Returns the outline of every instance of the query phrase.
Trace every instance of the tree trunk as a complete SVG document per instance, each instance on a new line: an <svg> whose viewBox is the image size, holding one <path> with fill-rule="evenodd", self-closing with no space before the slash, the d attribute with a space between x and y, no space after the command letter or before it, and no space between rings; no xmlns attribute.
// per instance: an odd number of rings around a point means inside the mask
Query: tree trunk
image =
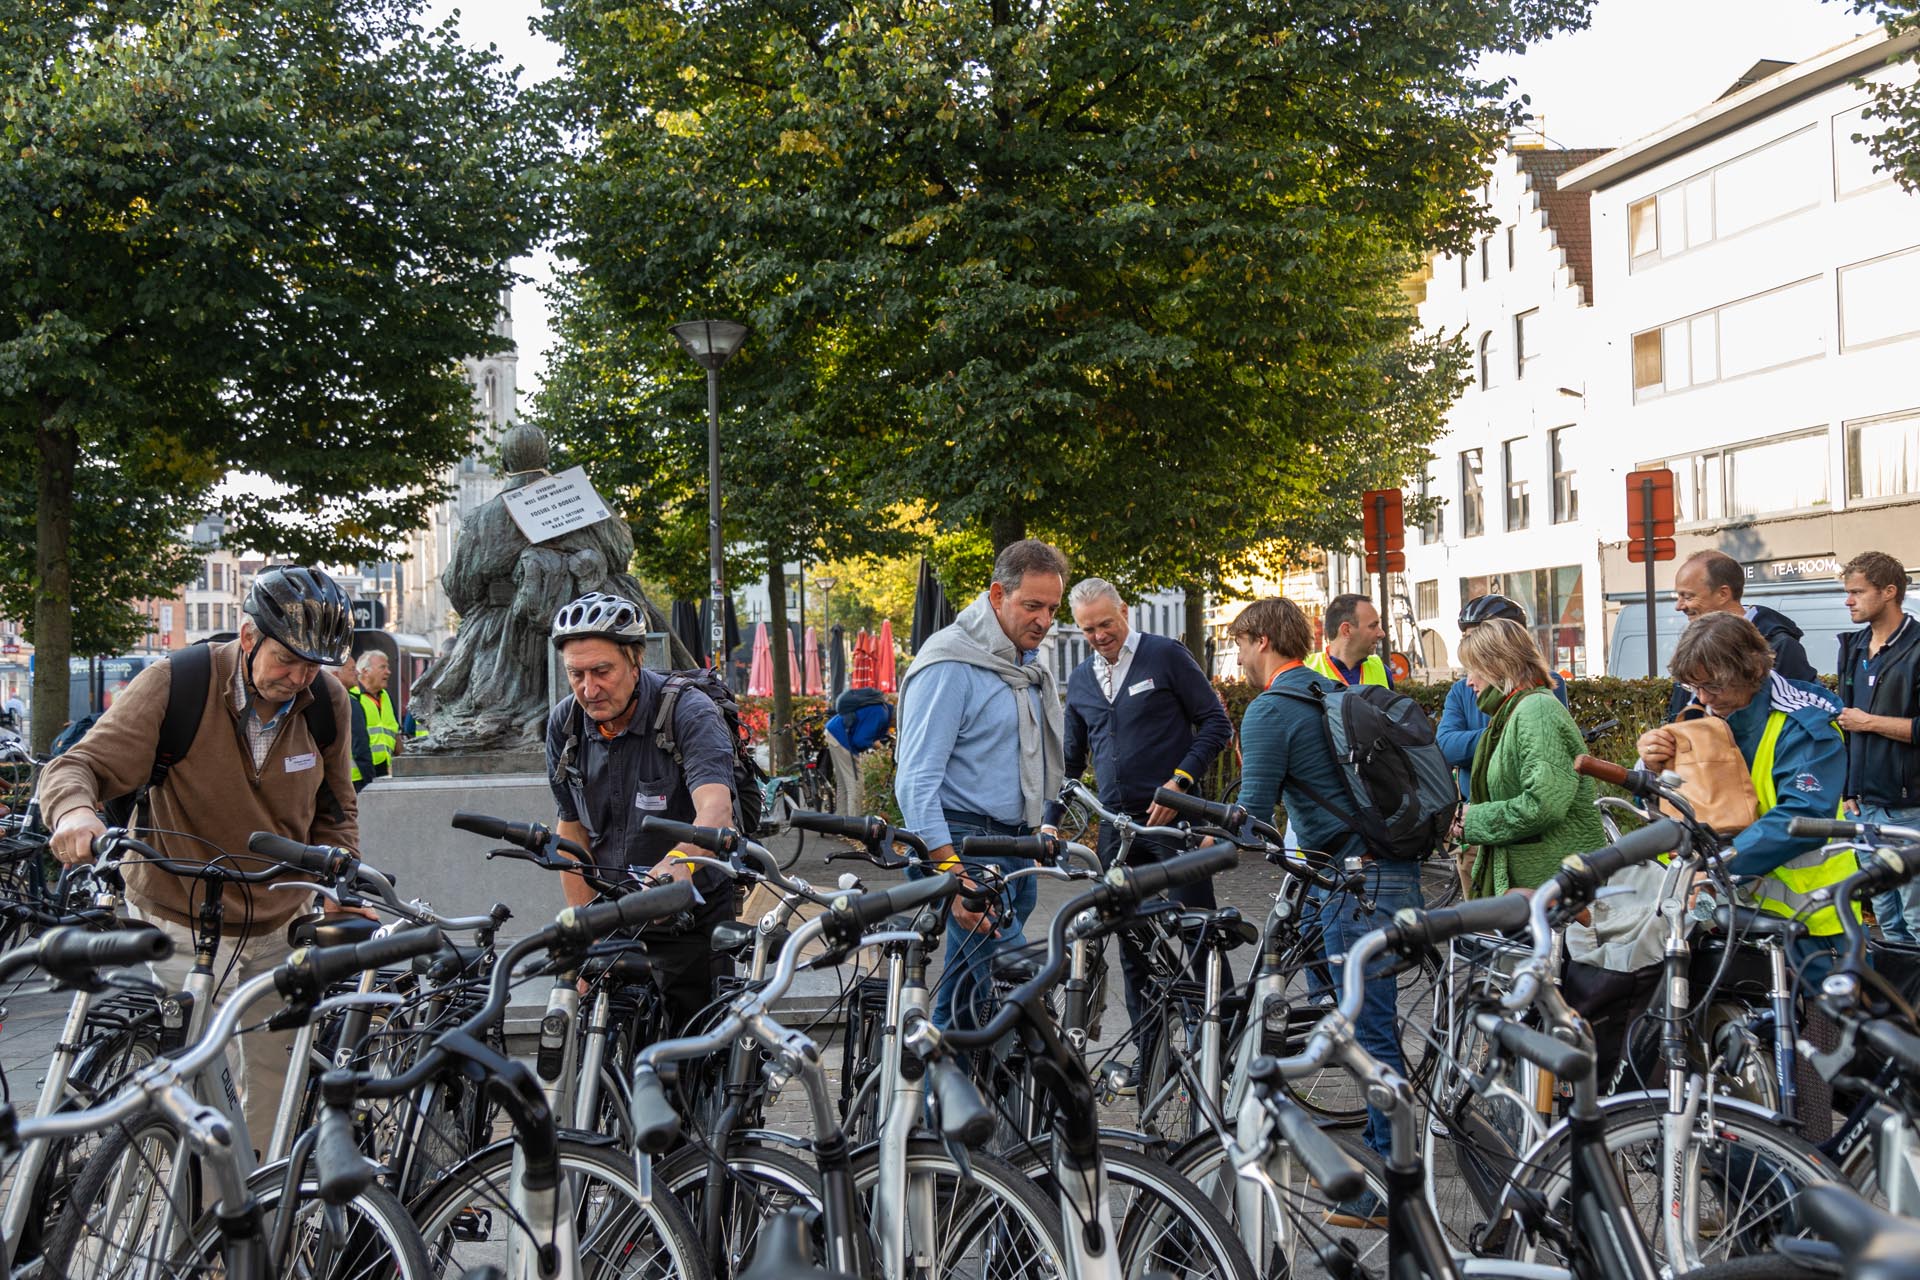
<svg viewBox="0 0 1920 1280"><path fill-rule="evenodd" d="M70 425L56 423L50 413L42 419L36 431L39 455L36 484L37 513L34 608L34 660L31 747L36 754L44 754L69 716L69 662L72 646L72 583L70 547L78 447L77 433Z"/></svg>
<svg viewBox="0 0 1920 1280"><path fill-rule="evenodd" d="M1206 672L1210 678L1213 674L1206 664L1206 638L1204 615L1204 591L1196 584L1185 585L1184 620L1184 641L1190 653Z"/></svg>
<svg viewBox="0 0 1920 1280"><path fill-rule="evenodd" d="M989 528L990 538L995 555L1010 545L1026 537L1024 518L1022 515L1001 513L992 517Z"/></svg>
<svg viewBox="0 0 1920 1280"><path fill-rule="evenodd" d="M794 753L790 730L793 691L791 686L789 662L790 648L787 615L787 600L783 550L769 546L767 550L768 564L768 585L771 640L773 707L770 719L771 764L774 774L784 773L792 766Z"/></svg>

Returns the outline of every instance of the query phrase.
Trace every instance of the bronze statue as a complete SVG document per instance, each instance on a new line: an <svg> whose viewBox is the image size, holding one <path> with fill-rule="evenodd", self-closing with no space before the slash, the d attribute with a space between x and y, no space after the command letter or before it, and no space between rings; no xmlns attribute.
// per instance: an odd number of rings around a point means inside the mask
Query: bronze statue
<svg viewBox="0 0 1920 1280"><path fill-rule="evenodd" d="M429 753L536 749L541 747L547 711L567 690L549 688L551 618L560 607L590 590L620 595L643 607L651 630L668 631L667 621L627 570L634 549L631 534L622 519L609 518L538 544L531 543L514 520L502 496L492 497L466 518L442 583L460 619L451 653L435 664L414 689L415 706L430 719L431 736L409 744L408 750ZM548 474L547 442L539 429L520 423L501 438L500 459L509 492ZM695 665L683 644L671 639L675 668Z"/></svg>

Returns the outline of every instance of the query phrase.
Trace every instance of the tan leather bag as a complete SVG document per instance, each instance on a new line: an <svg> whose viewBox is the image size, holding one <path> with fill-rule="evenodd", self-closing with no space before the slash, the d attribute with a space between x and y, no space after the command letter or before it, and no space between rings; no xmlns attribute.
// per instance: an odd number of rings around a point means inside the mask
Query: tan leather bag
<svg viewBox="0 0 1920 1280"><path fill-rule="evenodd" d="M1751 767L1742 754L1725 720L1700 714L1693 718L1684 718L1666 726L1676 739L1676 754L1671 769L1683 779L1679 790L1692 806L1698 819L1722 836L1742 831L1759 819L1759 801L1752 782Z"/></svg>

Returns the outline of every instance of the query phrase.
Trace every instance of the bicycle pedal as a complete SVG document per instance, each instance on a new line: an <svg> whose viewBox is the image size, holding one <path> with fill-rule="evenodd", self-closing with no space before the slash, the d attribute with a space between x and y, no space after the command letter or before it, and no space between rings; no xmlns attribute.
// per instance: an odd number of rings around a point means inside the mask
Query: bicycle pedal
<svg viewBox="0 0 1920 1280"><path fill-rule="evenodd" d="M451 1225L451 1231L455 1240L463 1242L481 1242L492 1238L492 1215L489 1210L468 1208L457 1214Z"/></svg>

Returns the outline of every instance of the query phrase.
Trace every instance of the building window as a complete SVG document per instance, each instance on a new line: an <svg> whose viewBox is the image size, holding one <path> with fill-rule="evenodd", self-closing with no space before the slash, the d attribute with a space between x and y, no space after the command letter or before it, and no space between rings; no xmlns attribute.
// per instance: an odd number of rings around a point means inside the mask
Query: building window
<svg viewBox="0 0 1920 1280"><path fill-rule="evenodd" d="M1676 516L1679 522L1693 524L1824 509L1829 505L1829 448L1827 431L1823 428L1809 432L1676 458L1653 464L1667 466L1676 473Z"/></svg>
<svg viewBox="0 0 1920 1280"><path fill-rule="evenodd" d="M1632 335L1634 389L1636 399L1644 399L1825 355L1826 346L1820 279L1815 277Z"/></svg>
<svg viewBox="0 0 1920 1280"><path fill-rule="evenodd" d="M1439 612L1438 579L1416 582L1415 587L1414 605L1416 620L1429 620L1437 617Z"/></svg>
<svg viewBox="0 0 1920 1280"><path fill-rule="evenodd" d="M1853 500L1868 501L1920 493L1920 409L1846 425L1848 496Z"/></svg>
<svg viewBox="0 0 1920 1280"><path fill-rule="evenodd" d="M209 622L209 605L204 602L196 604L196 629L203 632L211 629Z"/></svg>
<svg viewBox="0 0 1920 1280"><path fill-rule="evenodd" d="M1491 266L1491 254L1492 238L1489 236L1482 239L1480 247L1480 273L1482 281L1490 280Z"/></svg>
<svg viewBox="0 0 1920 1280"><path fill-rule="evenodd" d="M1479 449L1464 451L1459 455L1461 502L1462 538L1478 536L1484 532L1484 499L1482 487L1483 451Z"/></svg>
<svg viewBox="0 0 1920 1280"><path fill-rule="evenodd" d="M1469 259L1472 253L1468 251L1462 253L1458 258L1460 286L1463 291L1469 287Z"/></svg>
<svg viewBox="0 0 1920 1280"><path fill-rule="evenodd" d="M1439 503L1431 501L1433 484L1431 476L1423 473L1419 483L1419 497L1423 503L1431 503L1427 514L1421 522L1417 531L1422 545L1434 545L1440 543L1443 537L1441 507Z"/></svg>
<svg viewBox="0 0 1920 1280"><path fill-rule="evenodd" d="M1524 606L1532 622L1531 631L1541 653L1553 669L1578 677L1586 675L1583 576L1580 566L1560 567L1480 576L1460 579L1461 601L1466 602L1488 594L1502 594Z"/></svg>
<svg viewBox="0 0 1920 1280"><path fill-rule="evenodd" d="M1843 268L1837 273L1840 302L1840 349L1849 350L1920 334L1920 307L1915 300L1920 297L1920 246Z"/></svg>
<svg viewBox="0 0 1920 1280"><path fill-rule="evenodd" d="M1565 439L1570 427L1560 427L1549 432L1550 467L1552 476L1551 519L1556 524L1578 520L1578 493L1575 481L1575 472L1565 453Z"/></svg>
<svg viewBox="0 0 1920 1280"><path fill-rule="evenodd" d="M1516 255L1516 228L1510 225L1505 228L1506 264L1509 271L1514 270Z"/></svg>
<svg viewBox="0 0 1920 1280"><path fill-rule="evenodd" d="M1479 388L1483 391L1490 390L1493 385L1493 335L1491 330L1482 333L1478 343L1478 360Z"/></svg>
<svg viewBox="0 0 1920 1280"><path fill-rule="evenodd" d="M1517 314L1514 318L1516 377L1521 380L1525 378L1528 364L1538 353L1535 345L1538 341L1539 315L1538 308Z"/></svg>
<svg viewBox="0 0 1920 1280"><path fill-rule="evenodd" d="M1814 127L1809 126L1628 206L1628 231L1631 265L1636 270L1777 219L1809 209L1819 203L1821 144Z"/></svg>
<svg viewBox="0 0 1920 1280"><path fill-rule="evenodd" d="M1518 446L1523 443L1523 438L1504 442L1501 449L1503 482L1505 487L1505 527L1508 532L1527 529L1530 521L1530 499L1527 482L1521 473L1518 457Z"/></svg>
<svg viewBox="0 0 1920 1280"><path fill-rule="evenodd" d="M1867 119L1865 114L1871 103L1864 103L1857 107L1833 116L1831 123L1835 198L1839 199L1893 182L1892 172L1878 168L1880 162L1865 139L1885 129L1886 122ZM1853 141L1857 135L1863 140Z"/></svg>

